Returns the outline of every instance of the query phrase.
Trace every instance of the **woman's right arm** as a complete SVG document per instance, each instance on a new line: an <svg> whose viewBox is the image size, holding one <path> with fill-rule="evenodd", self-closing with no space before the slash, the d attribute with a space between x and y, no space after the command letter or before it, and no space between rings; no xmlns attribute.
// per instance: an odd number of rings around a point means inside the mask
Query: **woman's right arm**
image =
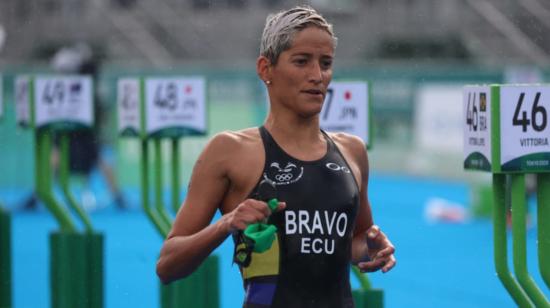
<svg viewBox="0 0 550 308"><path fill-rule="evenodd" d="M235 230L242 230L249 224L263 219L269 215L268 207L262 202L250 199L245 200L232 211L224 215L215 224L209 224L228 190L231 180L228 174L228 165L231 161L232 153L238 152L239 146L238 141L229 133L221 133L212 139L198 158L193 170L186 198L177 215L171 230L162 247L159 259L157 263L157 274L163 283L168 283L187 276L193 272L206 258L216 248Z"/></svg>

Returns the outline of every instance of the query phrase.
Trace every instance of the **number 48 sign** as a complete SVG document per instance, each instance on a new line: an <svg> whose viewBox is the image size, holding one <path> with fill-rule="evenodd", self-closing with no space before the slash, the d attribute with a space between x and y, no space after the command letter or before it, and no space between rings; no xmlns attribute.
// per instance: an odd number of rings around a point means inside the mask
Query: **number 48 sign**
<svg viewBox="0 0 550 308"><path fill-rule="evenodd" d="M177 137L187 135L204 135L207 131L206 79L199 77L193 77L176 76L170 77L125 78L118 80L118 91L117 98L119 125L119 133L124 136L159 137Z"/></svg>

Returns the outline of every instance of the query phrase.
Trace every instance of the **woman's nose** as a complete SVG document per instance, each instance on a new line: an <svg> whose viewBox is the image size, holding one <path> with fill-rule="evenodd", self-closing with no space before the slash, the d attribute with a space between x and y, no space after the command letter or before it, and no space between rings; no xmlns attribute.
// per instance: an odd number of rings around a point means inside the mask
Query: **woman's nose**
<svg viewBox="0 0 550 308"><path fill-rule="evenodd" d="M317 63L312 63L309 74L309 81L318 84L316 83L321 83L323 79L322 72L320 65Z"/></svg>

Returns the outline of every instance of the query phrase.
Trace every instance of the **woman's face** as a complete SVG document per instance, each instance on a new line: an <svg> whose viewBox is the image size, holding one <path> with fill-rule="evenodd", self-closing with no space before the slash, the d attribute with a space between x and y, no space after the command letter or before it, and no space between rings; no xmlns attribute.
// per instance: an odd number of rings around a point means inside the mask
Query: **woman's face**
<svg viewBox="0 0 550 308"><path fill-rule="evenodd" d="M271 97L272 103L280 104L303 117L311 117L320 113L332 75L332 67L334 52L333 39L329 33L315 26L310 26L295 34L291 47L280 54L277 64L272 66L271 75Z"/></svg>

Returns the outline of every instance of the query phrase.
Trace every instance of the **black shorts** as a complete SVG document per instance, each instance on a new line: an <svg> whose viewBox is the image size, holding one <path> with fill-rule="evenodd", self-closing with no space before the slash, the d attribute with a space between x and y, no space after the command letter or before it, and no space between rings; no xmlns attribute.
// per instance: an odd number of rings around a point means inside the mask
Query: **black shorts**
<svg viewBox="0 0 550 308"><path fill-rule="evenodd" d="M88 175L97 164L99 157L100 144L96 134L90 130L84 130L71 133L70 135L69 150L69 168L71 173L75 173Z"/></svg>

